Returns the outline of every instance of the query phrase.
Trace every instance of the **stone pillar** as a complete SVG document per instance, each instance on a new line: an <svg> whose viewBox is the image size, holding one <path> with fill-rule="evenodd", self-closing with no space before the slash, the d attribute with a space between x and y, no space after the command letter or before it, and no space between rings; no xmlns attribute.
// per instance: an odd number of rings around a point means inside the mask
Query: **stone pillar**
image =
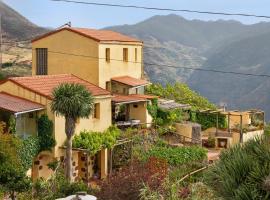
<svg viewBox="0 0 270 200"><path fill-rule="evenodd" d="M101 152L101 176L102 180L104 177L105 179L108 173L108 149L102 149Z"/></svg>

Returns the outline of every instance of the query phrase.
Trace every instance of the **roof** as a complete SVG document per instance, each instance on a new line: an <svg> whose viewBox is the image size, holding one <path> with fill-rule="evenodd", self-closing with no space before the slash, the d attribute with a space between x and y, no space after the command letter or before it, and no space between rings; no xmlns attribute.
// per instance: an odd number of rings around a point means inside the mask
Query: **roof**
<svg viewBox="0 0 270 200"><path fill-rule="evenodd" d="M20 97L14 96L4 92L0 92L0 109L6 110L14 113L25 112L29 111L38 110L44 109L44 106L40 104L36 103Z"/></svg>
<svg viewBox="0 0 270 200"><path fill-rule="evenodd" d="M172 109L190 109L191 107L190 105L186 104L182 104L178 103L173 100L161 99L158 100L158 105L160 108L169 110Z"/></svg>
<svg viewBox="0 0 270 200"><path fill-rule="evenodd" d="M116 104L125 104L139 102L145 102L149 100L147 99L139 96L129 95L114 95L112 99L112 103L113 102Z"/></svg>
<svg viewBox="0 0 270 200"><path fill-rule="evenodd" d="M109 30L98 30L94 29L69 27L66 27L53 31L47 33L37 37L38 38L33 39L32 42L39 40L54 34L64 30L67 30L81 35L99 42L104 41L113 42L111 41L122 42L136 42L141 43L143 42L135 38L116 32Z"/></svg>
<svg viewBox="0 0 270 200"><path fill-rule="evenodd" d="M58 75L42 75L38 76L22 77L16 77L8 78L7 81L9 80L22 87L46 97L51 98L52 98L51 94L54 88L58 86L59 84L64 83L76 83L84 85L93 96L108 95L110 95L110 92L80 78L71 74L60 74Z"/></svg>
<svg viewBox="0 0 270 200"><path fill-rule="evenodd" d="M142 98L150 100L158 98L158 96L154 96L145 94L130 94L130 96Z"/></svg>
<svg viewBox="0 0 270 200"><path fill-rule="evenodd" d="M117 82L130 86L134 87L139 86L147 85L150 84L148 81L140 79L135 78L128 76L122 76L118 77L115 77L110 80Z"/></svg>

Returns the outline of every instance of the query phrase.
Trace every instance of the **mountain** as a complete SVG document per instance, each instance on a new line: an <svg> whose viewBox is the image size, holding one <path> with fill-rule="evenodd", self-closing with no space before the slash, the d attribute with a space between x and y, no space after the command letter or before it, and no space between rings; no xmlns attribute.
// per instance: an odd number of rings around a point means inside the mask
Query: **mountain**
<svg viewBox="0 0 270 200"><path fill-rule="evenodd" d="M240 109L253 108L259 108L264 109L266 113L270 113L270 107L267 106L270 99L270 78L246 76L197 71L181 68L182 67L196 67L226 71L232 71L244 73L269 74L270 64L270 23L260 23L249 25L245 25L237 21L229 20L206 21L196 20L188 20L180 16L171 14L166 16L155 16L133 25L124 25L104 28L114 30L132 36L136 37L144 41L144 58L145 70L152 82L158 82L164 84L179 81L186 82L195 90L215 103L220 104L225 104L230 108ZM0 1L0 12L2 15L2 25L5 36L4 40L25 40L48 30L37 26L29 21L18 13ZM23 54L29 56L17 57L23 53L17 48L11 47L5 47L4 58L5 60L5 54L8 62L12 55L16 62L23 62L30 59L31 55L31 49ZM175 67L167 67L170 65Z"/></svg>
<svg viewBox="0 0 270 200"><path fill-rule="evenodd" d="M110 27L104 28L121 32L138 38L144 41L145 46L144 50L145 68L147 74L153 82L159 82L163 84L169 82L182 81L188 83L190 87L209 99L213 102L219 104L226 104L229 108L236 109L261 108L270 114L270 107L267 106L270 99L270 94L266 91L270 91L270 78L246 76L205 72L185 69L181 69L181 67L196 67L226 71L232 71L244 73L266 74L270 74L270 23L265 22L249 25L245 25L237 21L230 20L228 21L223 20L213 21L188 20L176 15L169 15L165 16L155 16L142 22L132 25L127 25ZM164 64L180 67L180 69L164 66ZM158 66L148 65L148 63L160 64Z"/></svg>
<svg viewBox="0 0 270 200"><path fill-rule="evenodd" d="M270 23L260 23L253 25L244 25L237 21L230 20L228 21L223 20L213 21L189 20L177 15L172 14L165 16L155 16L134 25L127 25L108 27L104 28L124 33L124 34L136 37L144 41L145 45L144 51L145 67L146 72L150 77L153 82L160 82L165 85L168 82L182 81L186 82L192 73L192 71L184 69L178 69L149 65L146 64L149 63L171 65L182 67L199 67L219 48L230 43L262 33L270 32Z"/></svg>
<svg viewBox="0 0 270 200"><path fill-rule="evenodd" d="M270 89L270 78L264 77L259 77L236 75L228 74L199 72L195 71L188 80L188 84L194 89L202 94L206 94L209 99L214 102L219 104L224 103L230 107L236 109L240 107L243 108L260 108L264 110L268 113L270 113L270 108L267 103L270 102L270 93L268 92ZM266 34L261 34L234 42L219 49L209 57L205 63L201 66L206 69L217 69L223 71L230 71L243 73L262 74L262 75L269 74L270 76L270 32Z"/></svg>
<svg viewBox="0 0 270 200"><path fill-rule="evenodd" d="M39 27L31 22L14 10L5 4L1 1L0 2L0 12L2 16L2 23L3 37L4 41L9 40L7 41L14 40L27 40L39 34L41 34L47 31L46 29Z"/></svg>

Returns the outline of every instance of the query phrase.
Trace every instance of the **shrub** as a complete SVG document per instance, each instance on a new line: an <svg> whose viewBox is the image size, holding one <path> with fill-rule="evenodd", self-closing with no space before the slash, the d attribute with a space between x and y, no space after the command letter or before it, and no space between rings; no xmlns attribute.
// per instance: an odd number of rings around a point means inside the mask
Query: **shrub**
<svg viewBox="0 0 270 200"><path fill-rule="evenodd" d="M9 133L16 134L16 121L14 116L12 116L14 115L10 116L8 123L8 131Z"/></svg>
<svg viewBox="0 0 270 200"><path fill-rule="evenodd" d="M237 145L221 153L220 159L215 165L210 168L208 173L205 176L206 182L217 194L225 199L233 199L237 200L248 199L269 199L270 192L269 187L266 187L267 180L269 176L270 166L270 137L262 137L254 140L250 140L241 146L242 145Z"/></svg>
<svg viewBox="0 0 270 200"><path fill-rule="evenodd" d="M191 112L190 115L190 117L193 122L197 122L197 123L201 124L202 128L202 130L204 130L212 127L216 127L217 123L217 115L212 113L205 113L195 112ZM227 128L227 120L225 115L218 114L218 127L223 129L226 128Z"/></svg>
<svg viewBox="0 0 270 200"><path fill-rule="evenodd" d="M152 116L154 123L161 126L167 125L171 125L176 122L180 122L182 119L182 111L179 109L168 110L162 109L158 107L158 103L157 99L153 99L151 103L148 103L147 108L148 111L151 116Z"/></svg>
<svg viewBox="0 0 270 200"><path fill-rule="evenodd" d="M55 176L54 176L47 181L43 179L38 179L33 186L34 192L34 199L41 200L53 200L57 198L62 198L75 194L75 193L80 191L84 191L88 193L92 193L91 192L87 186L87 185L82 182L78 182L70 183L65 177L64 173L62 169L61 169L57 171L56 172Z"/></svg>
<svg viewBox="0 0 270 200"><path fill-rule="evenodd" d="M166 161L155 158L151 158L148 162L144 163L136 161L134 161L127 166L123 168L116 172L101 183L101 190L96 194L98 199L105 200L120 200L124 199L135 200L139 199L140 193L141 188L143 187L143 183L152 190L157 190L161 185L167 175L167 171L168 167Z"/></svg>
<svg viewBox="0 0 270 200"><path fill-rule="evenodd" d="M193 108L206 109L216 109L216 106L208 101L207 99L201 96L197 93L191 90L186 84L177 82L174 85L168 84L164 87L160 84L151 84L151 85L147 87L147 93L150 94L158 96L163 98L172 99L179 103L188 104L192 106Z"/></svg>
<svg viewBox="0 0 270 200"><path fill-rule="evenodd" d="M40 149L40 151L50 150L55 146L56 142L53 136L53 122L49 119L47 115L43 114L38 120L38 134Z"/></svg>
<svg viewBox="0 0 270 200"><path fill-rule="evenodd" d="M78 148L87 149L91 154L95 154L100 150L103 148L112 148L116 142L120 134L120 130L117 128L113 126L112 126L102 133L102 132L82 131L79 135L75 135L75 136L72 143L73 143L73 147Z"/></svg>
<svg viewBox="0 0 270 200"><path fill-rule="evenodd" d="M17 153L21 161L22 167L23 165L24 170L27 170L31 168L34 157L38 155L40 149L39 146L39 141L37 137L30 137L24 140L23 140L17 151Z"/></svg>
<svg viewBox="0 0 270 200"><path fill-rule="evenodd" d="M207 147L212 148L214 148L216 144L215 138L210 136L209 135L207 142Z"/></svg>
<svg viewBox="0 0 270 200"><path fill-rule="evenodd" d="M155 146L149 150L146 154L146 158L152 157L156 157L158 158L167 160L170 165L175 166L183 164L194 161L201 161L205 159L207 151L203 148L195 146L187 147L165 147Z"/></svg>
<svg viewBox="0 0 270 200"><path fill-rule="evenodd" d="M1 188L4 192L9 193L10 197L15 200L15 193L18 192L22 192L28 190L31 182L29 177L26 176L26 173L25 168L26 168L21 162L25 158L21 158L18 153L18 150L21 149L22 144L20 140L13 135L11 134L7 134L0 136L0 184Z"/></svg>
<svg viewBox="0 0 270 200"><path fill-rule="evenodd" d="M208 186L201 182L197 182L192 184L191 184L190 188L191 194L189 198L187 199L194 200L221 200L221 198L218 198L214 193Z"/></svg>

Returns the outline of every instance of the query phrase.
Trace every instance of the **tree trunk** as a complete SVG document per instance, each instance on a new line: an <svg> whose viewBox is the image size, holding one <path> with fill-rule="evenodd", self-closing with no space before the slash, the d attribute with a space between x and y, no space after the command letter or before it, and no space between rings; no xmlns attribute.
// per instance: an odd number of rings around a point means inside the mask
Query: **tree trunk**
<svg viewBox="0 0 270 200"><path fill-rule="evenodd" d="M10 195L10 197L12 200L16 200L15 192L13 190Z"/></svg>
<svg viewBox="0 0 270 200"><path fill-rule="evenodd" d="M65 130L67 138L66 158L66 177L71 183L72 179L72 172L73 174L72 167L72 137L74 133L75 127L75 121L74 119L70 117L66 117L65 120Z"/></svg>

